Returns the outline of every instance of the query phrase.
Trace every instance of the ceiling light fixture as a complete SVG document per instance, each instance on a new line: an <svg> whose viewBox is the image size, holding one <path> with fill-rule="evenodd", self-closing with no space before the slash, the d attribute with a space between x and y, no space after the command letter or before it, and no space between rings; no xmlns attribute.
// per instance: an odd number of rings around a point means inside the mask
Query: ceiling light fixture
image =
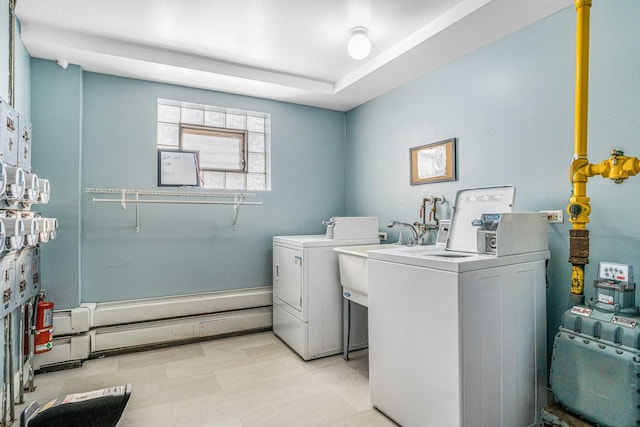
<svg viewBox="0 0 640 427"><path fill-rule="evenodd" d="M355 27L350 30L351 37L348 43L347 50L349 54L352 58L357 60L361 60L367 57L371 50L371 43L368 37L367 38L368 29L364 27Z"/></svg>

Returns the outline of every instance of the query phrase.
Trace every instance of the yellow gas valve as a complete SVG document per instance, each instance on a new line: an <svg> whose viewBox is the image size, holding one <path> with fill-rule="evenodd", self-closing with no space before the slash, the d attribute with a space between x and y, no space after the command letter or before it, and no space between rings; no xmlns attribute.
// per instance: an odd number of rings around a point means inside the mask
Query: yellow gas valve
<svg viewBox="0 0 640 427"><path fill-rule="evenodd" d="M599 174L604 177L614 180L614 182L619 184L629 177L637 174L640 170L640 162L637 158L633 157L624 156L624 151L613 149L610 158L602 162L598 165L592 165L592 171L594 174Z"/></svg>

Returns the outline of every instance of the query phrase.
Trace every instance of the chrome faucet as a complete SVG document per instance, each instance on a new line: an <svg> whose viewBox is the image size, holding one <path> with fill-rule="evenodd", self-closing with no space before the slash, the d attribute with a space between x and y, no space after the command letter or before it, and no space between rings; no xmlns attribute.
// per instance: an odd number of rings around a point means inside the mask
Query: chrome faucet
<svg viewBox="0 0 640 427"><path fill-rule="evenodd" d="M406 227L410 229L412 233L412 237L411 235L408 245L411 246L419 243L418 240L418 232L417 232L415 227L411 224L397 221L393 220L390 220L387 225L388 228L392 228L396 225L400 225Z"/></svg>

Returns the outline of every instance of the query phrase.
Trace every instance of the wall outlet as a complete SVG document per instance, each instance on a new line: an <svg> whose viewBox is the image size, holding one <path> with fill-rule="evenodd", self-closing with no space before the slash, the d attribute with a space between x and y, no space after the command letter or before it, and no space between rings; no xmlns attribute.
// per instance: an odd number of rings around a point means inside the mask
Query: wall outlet
<svg viewBox="0 0 640 427"><path fill-rule="evenodd" d="M385 232L378 232L378 236L381 242L387 241L387 233Z"/></svg>
<svg viewBox="0 0 640 427"><path fill-rule="evenodd" d="M548 223L563 223L563 210L549 210L545 211L540 211L546 213L547 217Z"/></svg>

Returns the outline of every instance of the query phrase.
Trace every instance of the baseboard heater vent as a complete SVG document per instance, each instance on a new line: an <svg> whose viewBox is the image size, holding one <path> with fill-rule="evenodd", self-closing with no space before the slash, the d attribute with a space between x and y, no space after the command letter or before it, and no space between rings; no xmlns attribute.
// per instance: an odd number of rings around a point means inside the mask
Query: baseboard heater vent
<svg viewBox="0 0 640 427"><path fill-rule="evenodd" d="M254 288L175 296L92 304L82 304L82 307L87 307L91 312L91 328L124 324L190 316L270 306L272 305L272 287L267 287Z"/></svg>
<svg viewBox="0 0 640 427"><path fill-rule="evenodd" d="M142 348L172 345L185 342L272 329L272 287L255 288L188 295L116 302L83 304L79 307L71 310L61 310L54 313L54 338L52 351L35 356L34 369L41 371L50 370L60 366L81 364L83 360L105 354L138 350Z"/></svg>
<svg viewBox="0 0 640 427"><path fill-rule="evenodd" d="M90 357L90 337L89 333L84 333L73 336L57 337L53 338L53 345L51 350L47 352L35 355L34 360L34 370L39 371L47 371L43 367L62 366L80 366L81 362Z"/></svg>
<svg viewBox="0 0 640 427"><path fill-rule="evenodd" d="M92 356L115 351L126 349L195 340L211 337L234 334L245 332L270 329L272 325L272 310L270 306L260 308L181 318L109 327L97 328L90 331Z"/></svg>

